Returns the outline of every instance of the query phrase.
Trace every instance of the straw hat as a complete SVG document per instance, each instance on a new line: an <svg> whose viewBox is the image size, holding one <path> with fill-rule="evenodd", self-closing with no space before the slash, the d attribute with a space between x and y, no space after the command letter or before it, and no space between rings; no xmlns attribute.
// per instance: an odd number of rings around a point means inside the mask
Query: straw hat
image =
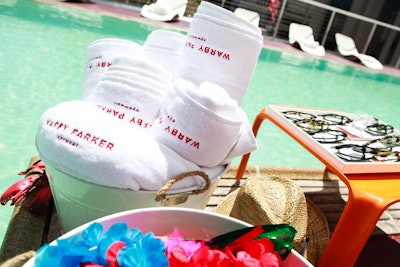
<svg viewBox="0 0 400 267"><path fill-rule="evenodd" d="M289 178L271 176L269 177L256 177L248 178L240 188L227 195L216 208L216 212L236 218L254 225L265 224L276 224L287 223L293 226L297 231L293 241L294 249L300 252L304 248L306 237L310 238L304 256L307 260L316 265L329 240L329 229L327 221L322 213L311 200L307 199L300 187Z"/></svg>

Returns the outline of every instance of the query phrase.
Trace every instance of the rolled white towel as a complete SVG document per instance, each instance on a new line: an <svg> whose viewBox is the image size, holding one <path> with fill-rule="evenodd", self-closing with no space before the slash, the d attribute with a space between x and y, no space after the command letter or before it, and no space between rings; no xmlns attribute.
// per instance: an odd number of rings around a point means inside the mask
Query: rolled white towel
<svg viewBox="0 0 400 267"><path fill-rule="evenodd" d="M142 46L135 42L129 40L114 38L103 38L90 43L87 49L82 80L83 89L82 94L83 97L93 92L104 73L105 73L112 64L113 60L117 57L132 57L138 59L144 59L144 55Z"/></svg>
<svg viewBox="0 0 400 267"><path fill-rule="evenodd" d="M79 179L105 186L135 190L159 190L168 180L181 173L194 170L204 170L212 180L223 171L224 166L218 166L214 168L200 168L195 164L184 159L175 152L164 145L160 144L145 132L113 119L102 112L97 108L82 101L70 101L61 103L47 110L41 117L36 138L36 144L39 155L45 164L49 165ZM180 189L203 184L203 179L199 177L188 177L174 184L172 189Z"/></svg>
<svg viewBox="0 0 400 267"><path fill-rule="evenodd" d="M112 65L104 75L93 92L83 97L83 100L98 107L106 113L118 119L141 129L146 129L150 128L155 119L158 117L160 109L166 95L172 88L172 74L161 66L148 60L128 58L115 58Z"/></svg>
<svg viewBox="0 0 400 267"><path fill-rule="evenodd" d="M242 122L239 137L237 141L224 160L219 165L229 164L234 158L242 156L258 149L258 146L252 128L245 112L241 109L239 112L239 117Z"/></svg>
<svg viewBox="0 0 400 267"><path fill-rule="evenodd" d="M240 130L242 121L240 115L240 108L234 100L219 86L208 82L204 82L198 87L191 82L183 79L177 79L174 83L174 88L163 104L160 111L160 117L153 125L149 132L158 142L167 146L186 159L200 166L211 167L218 165L224 160L239 138Z"/></svg>
<svg viewBox="0 0 400 267"><path fill-rule="evenodd" d="M193 81L196 85L200 85L204 81L208 81L219 85L226 90L231 97L240 105L242 97L246 94L249 84L254 72L263 43L263 38L260 29L252 24L229 11L206 2L202 1L199 7L199 11L195 14L191 23L187 36L187 40L183 52L180 66L176 76ZM203 10L207 11L211 8L203 9L203 5L213 7L210 12L198 12Z"/></svg>
<svg viewBox="0 0 400 267"><path fill-rule="evenodd" d="M176 71L179 65L182 55L182 51L186 41L186 36L180 33L166 30L154 30L148 35L146 40L143 46L143 50L146 58L153 62L157 63L164 67L171 72L175 77Z"/></svg>

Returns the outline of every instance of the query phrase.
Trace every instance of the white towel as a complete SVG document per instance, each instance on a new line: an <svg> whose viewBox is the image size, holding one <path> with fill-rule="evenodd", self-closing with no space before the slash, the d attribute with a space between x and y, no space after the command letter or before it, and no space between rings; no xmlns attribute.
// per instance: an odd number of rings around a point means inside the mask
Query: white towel
<svg viewBox="0 0 400 267"><path fill-rule="evenodd" d="M61 103L49 109L42 115L36 137L36 145L40 156L44 163L52 166L74 177L105 186L135 190L158 190L171 178L183 172L195 170L204 170L212 180L223 171L224 166L220 166L210 169L200 168L194 164L184 159L172 150L156 141L149 135L144 132L113 119L94 107L82 101L70 101ZM199 177L188 177L173 185L174 189L191 187L205 182Z"/></svg>
<svg viewBox="0 0 400 267"><path fill-rule="evenodd" d="M219 165L229 164L234 158L242 156L258 149L258 146L252 128L245 112L241 109L239 112L239 116L242 122L239 136L238 140L233 147L226 157Z"/></svg>
<svg viewBox="0 0 400 267"><path fill-rule="evenodd" d="M129 58L115 58L112 65L104 75L93 92L83 97L83 100L98 107L106 113L118 119L141 129L146 129L150 128L155 119L158 117L160 108L166 95L172 88L172 74L158 64L145 60Z"/></svg>
<svg viewBox="0 0 400 267"><path fill-rule="evenodd" d="M255 25L251 22L225 8L223 8L219 6L206 1L202 1L198 7L196 11L196 14L201 14L217 18L228 23L230 23L239 26L239 27L247 30L256 34L261 34L261 31L258 26Z"/></svg>
<svg viewBox="0 0 400 267"><path fill-rule="evenodd" d="M209 12L197 12L194 16L189 29L185 46L183 52L180 66L177 76L193 81L197 85L204 81L208 81L219 85L225 89L231 97L240 104L242 98L246 93L251 79L256 66L263 43L263 38L260 29L252 24L229 11L206 2L202 1L198 9L201 11L203 5L214 7ZM210 8L203 10L208 11Z"/></svg>
<svg viewBox="0 0 400 267"><path fill-rule="evenodd" d="M82 80L83 90L82 95L85 96L92 93L103 75L112 64L115 57L132 57L138 59L143 59L144 57L142 46L133 41L115 38L103 38L90 43L87 49L83 76Z"/></svg>
<svg viewBox="0 0 400 267"><path fill-rule="evenodd" d="M143 50L146 57L148 59L159 64L169 70L175 77L176 70L179 66L183 48L186 40L186 36L180 33L171 31L163 30L155 30L150 33L147 37L146 41L143 45Z"/></svg>
<svg viewBox="0 0 400 267"><path fill-rule="evenodd" d="M235 144L239 137L241 125L240 108L234 100L219 86L208 82L204 82L198 87L189 81L182 79L177 79L174 83L174 89L172 94L168 96L161 108L160 117L153 125L149 132L157 141L167 146L189 161L193 162L200 166L211 167L218 165L224 160Z"/></svg>

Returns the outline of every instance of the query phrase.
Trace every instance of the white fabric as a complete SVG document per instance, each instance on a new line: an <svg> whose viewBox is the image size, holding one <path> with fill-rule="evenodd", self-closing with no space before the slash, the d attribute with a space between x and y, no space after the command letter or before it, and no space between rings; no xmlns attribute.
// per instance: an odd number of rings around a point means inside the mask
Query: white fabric
<svg viewBox="0 0 400 267"><path fill-rule="evenodd" d="M209 3L202 1L191 23L187 36L186 44L183 50L182 58L179 70L177 76L193 81L196 85L200 85L204 81L208 81L216 84L224 88L232 98L240 104L242 98L245 94L255 69L262 46L263 42L263 38L260 29L249 22L227 10Z"/></svg>
<svg viewBox="0 0 400 267"><path fill-rule="evenodd" d="M219 6L206 1L202 1L199 6L196 12L196 14L201 14L217 18L228 23L234 24L235 25L247 31L251 32L255 34L261 34L261 30L250 22L227 9L223 8Z"/></svg>
<svg viewBox="0 0 400 267"><path fill-rule="evenodd" d="M61 103L47 110L41 117L36 138L36 145L41 159L47 164L79 179L105 186L135 190L159 190L168 180L181 173L196 170L204 170L212 179L222 172L225 166L218 166L214 168L201 168L179 156L176 152L157 142L149 135L144 132L113 119L94 107L82 101L70 101ZM173 189L185 188L202 184L204 179L198 177L188 177L173 185Z"/></svg>
<svg viewBox="0 0 400 267"><path fill-rule="evenodd" d="M144 53L147 59L160 65L172 72L173 75L176 76L176 70L179 66L182 55L182 51L184 47L186 39L186 36L180 33L171 31L163 30L155 30L148 35L146 40L143 46Z"/></svg>
<svg viewBox="0 0 400 267"><path fill-rule="evenodd" d="M324 56L325 54L325 48L319 44L320 43L316 41L315 42L312 28L309 26L295 23L291 23L289 26L289 41L292 45L293 44L297 43L304 52L314 55L319 56Z"/></svg>
<svg viewBox="0 0 400 267"><path fill-rule="evenodd" d="M222 88L214 84L208 82L204 82L198 87L189 81L181 79L177 79L174 84L174 89L172 94L168 96L161 108L160 114L160 118L155 122L150 130L150 134L159 142L167 146L189 161L193 162L200 166L211 167L218 165L224 160L239 138L241 125L240 108L234 100L230 98Z"/></svg>
<svg viewBox="0 0 400 267"><path fill-rule="evenodd" d="M83 88L82 95L84 97L92 93L103 75L112 64L113 60L118 57L130 57L138 59L144 59L143 47L135 42L123 39L111 38L103 38L90 43L87 49L84 69L82 81Z"/></svg>
<svg viewBox="0 0 400 267"><path fill-rule="evenodd" d="M113 61L113 64L104 75L94 91L90 95L86 95L83 100L96 106L113 117L141 129L146 129L150 128L155 119L158 117L160 108L166 95L172 88L172 74L157 64L146 60L139 60L124 58L118 58Z"/></svg>
<svg viewBox="0 0 400 267"><path fill-rule="evenodd" d="M234 14L238 15L238 16L243 18L250 22L254 25L258 27L259 26L260 16L258 12L253 11L242 8L236 8L234 12Z"/></svg>
<svg viewBox="0 0 400 267"><path fill-rule="evenodd" d="M384 67L383 66L376 58L369 55L364 54L360 53L356 47L354 40L350 37L339 33L335 33L335 38L337 45L338 50L340 54L346 57L352 56L356 58L363 64L369 68L374 69L381 69Z"/></svg>
<svg viewBox="0 0 400 267"><path fill-rule="evenodd" d="M187 4L187 0L157 0L156 2L149 5L143 5L141 12L142 16L153 20L162 21L170 21L178 18L183 16L185 12Z"/></svg>
<svg viewBox="0 0 400 267"><path fill-rule="evenodd" d="M246 154L256 150L258 149L258 147L252 128L248 119L247 116L243 110L240 110L239 115L240 120L241 119L242 123L241 125L239 137L237 141L231 150L226 157L219 165L228 164L235 158Z"/></svg>

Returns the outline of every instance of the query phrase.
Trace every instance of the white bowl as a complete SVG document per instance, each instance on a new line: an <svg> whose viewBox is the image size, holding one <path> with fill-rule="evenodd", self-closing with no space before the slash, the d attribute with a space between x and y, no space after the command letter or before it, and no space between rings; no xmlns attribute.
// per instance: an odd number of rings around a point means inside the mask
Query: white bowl
<svg viewBox="0 0 400 267"><path fill-rule="evenodd" d="M207 211L187 208L182 208L166 207L164 208L150 208L131 210L110 215L93 221L101 223L105 231L116 222L125 222L131 228L138 228L144 233L152 231L157 236L163 236L170 233L177 226L184 237L196 239L208 239L227 232L247 227L252 225L245 222L230 217ZM312 267L312 265L296 252L293 250L283 262L282 267ZM65 238L83 231L92 221L64 234L61 238ZM34 262L35 258L32 258L23 266L28 267L34 267Z"/></svg>

